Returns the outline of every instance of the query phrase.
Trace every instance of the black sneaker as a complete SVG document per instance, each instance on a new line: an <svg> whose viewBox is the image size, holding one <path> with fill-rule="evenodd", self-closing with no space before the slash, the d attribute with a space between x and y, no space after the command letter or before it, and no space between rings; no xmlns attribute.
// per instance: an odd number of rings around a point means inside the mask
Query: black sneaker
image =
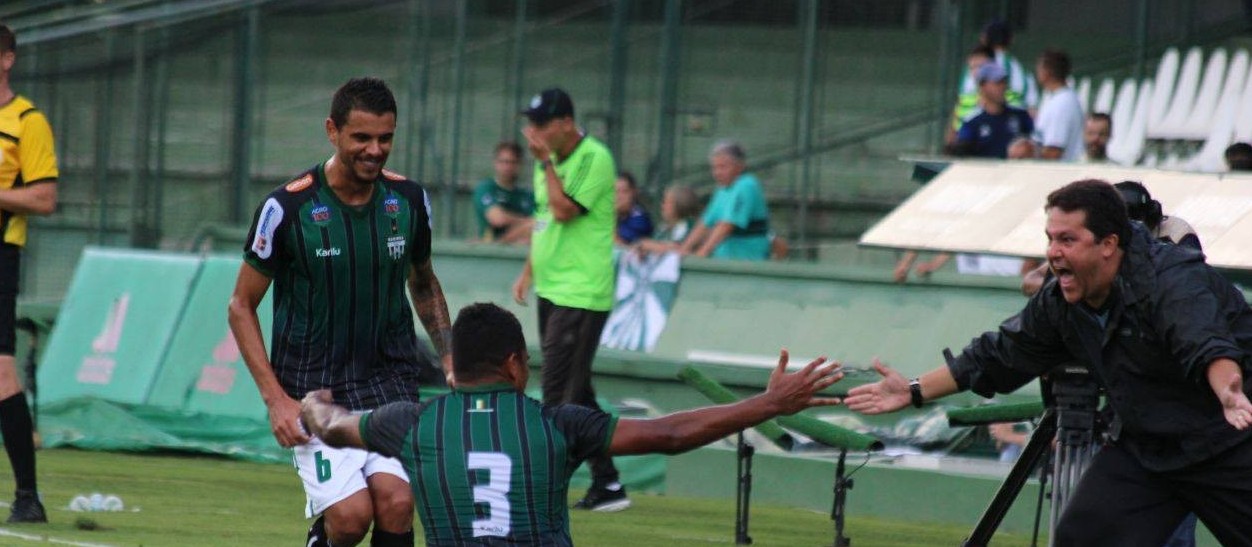
<svg viewBox="0 0 1252 547"><path fill-rule="evenodd" d="M311 526L306 537L306 547L322 547L327 545L327 537L324 524L324 515L318 517Z"/></svg>
<svg viewBox="0 0 1252 547"><path fill-rule="evenodd" d="M47 519L44 507L40 501L36 492L32 491L17 491L15 500L11 506L11 513L7 520L8 523L46 523Z"/></svg>
<svg viewBox="0 0 1252 547"><path fill-rule="evenodd" d="M615 481L604 485L594 483L583 498L572 507L576 509L604 512L615 512L627 509L632 503L627 496L624 486L619 482Z"/></svg>

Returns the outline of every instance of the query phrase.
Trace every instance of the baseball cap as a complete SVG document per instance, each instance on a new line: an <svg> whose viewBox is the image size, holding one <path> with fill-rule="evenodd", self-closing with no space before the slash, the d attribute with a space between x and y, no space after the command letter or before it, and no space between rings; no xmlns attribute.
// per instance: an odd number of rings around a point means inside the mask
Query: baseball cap
<svg viewBox="0 0 1252 547"><path fill-rule="evenodd" d="M986 62L977 69L976 80L979 84L989 81L997 82L1004 81L1007 77L1007 73L1002 66L995 62Z"/></svg>
<svg viewBox="0 0 1252 547"><path fill-rule="evenodd" d="M574 117L574 108L571 97L562 89L558 88L549 88L532 97L527 108L522 110L520 114L526 116L533 124L542 125L555 118L568 117Z"/></svg>

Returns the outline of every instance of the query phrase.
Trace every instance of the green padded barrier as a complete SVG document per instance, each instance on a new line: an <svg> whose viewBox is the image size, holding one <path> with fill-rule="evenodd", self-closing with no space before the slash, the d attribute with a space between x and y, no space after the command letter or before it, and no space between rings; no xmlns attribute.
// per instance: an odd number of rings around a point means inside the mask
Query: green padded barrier
<svg viewBox="0 0 1252 547"><path fill-rule="evenodd" d="M82 254L38 370L39 400L40 405L80 396L94 396L117 403L138 404L146 400L171 336L182 314L186 300L200 267L201 259L196 256L126 250L88 248Z"/></svg>
<svg viewBox="0 0 1252 547"><path fill-rule="evenodd" d="M713 379L692 367L686 367L678 373L677 377L700 392L711 401L718 404L729 404L740 400L732 392ZM794 439L773 420L768 420L753 427L760 433L769 439L776 445L785 450L790 450Z"/></svg>
<svg viewBox="0 0 1252 547"><path fill-rule="evenodd" d="M266 408L239 351L227 322L227 306L242 260L227 256L211 256L204 259L201 272L190 294L183 318L174 334L150 395L147 404L199 413L222 416L268 419ZM272 319L270 294L268 293L257 310L262 332L269 348L270 327Z"/></svg>
<svg viewBox="0 0 1252 547"><path fill-rule="evenodd" d="M1043 414L1044 406L1042 402L1030 402L1026 403L982 405L975 407L948 410L947 415L951 426L983 425L1001 422L1016 422L1029 420L1037 418Z"/></svg>

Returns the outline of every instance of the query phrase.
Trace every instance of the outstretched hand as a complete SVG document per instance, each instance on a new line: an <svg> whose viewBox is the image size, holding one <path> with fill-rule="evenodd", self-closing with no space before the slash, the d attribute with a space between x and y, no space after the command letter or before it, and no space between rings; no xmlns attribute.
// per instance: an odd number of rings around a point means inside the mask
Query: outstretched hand
<svg viewBox="0 0 1252 547"><path fill-rule="evenodd" d="M792 373L785 372L790 354L784 348L780 354L778 365L771 374L765 395L772 398L780 406L781 414L789 415L814 406L828 406L840 404L840 399L832 397L816 397L817 393L842 379L843 375L840 363L832 361L828 363L825 357L818 357L799 371Z"/></svg>
<svg viewBox="0 0 1252 547"><path fill-rule="evenodd" d="M1229 424L1239 430L1245 430L1252 426L1252 403L1242 389L1242 375L1235 375L1230 378L1229 383L1219 396L1223 409L1224 416Z"/></svg>
<svg viewBox="0 0 1252 547"><path fill-rule="evenodd" d="M896 371L875 358L872 363L875 370L882 378L877 382L863 385L850 389L844 403L849 409L864 414L876 414L892 412L899 410L910 404L911 400L909 382Z"/></svg>

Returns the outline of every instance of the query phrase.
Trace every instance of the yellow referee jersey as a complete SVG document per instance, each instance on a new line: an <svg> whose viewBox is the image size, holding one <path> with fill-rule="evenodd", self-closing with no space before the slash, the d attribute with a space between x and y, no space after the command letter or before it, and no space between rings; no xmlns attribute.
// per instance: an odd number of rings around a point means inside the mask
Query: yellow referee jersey
<svg viewBox="0 0 1252 547"><path fill-rule="evenodd" d="M45 116L25 97L18 96L0 108L0 191L41 183L56 182L58 171L51 128ZM3 236L3 242L20 246L26 244L27 224L26 215L0 210L0 232Z"/></svg>

